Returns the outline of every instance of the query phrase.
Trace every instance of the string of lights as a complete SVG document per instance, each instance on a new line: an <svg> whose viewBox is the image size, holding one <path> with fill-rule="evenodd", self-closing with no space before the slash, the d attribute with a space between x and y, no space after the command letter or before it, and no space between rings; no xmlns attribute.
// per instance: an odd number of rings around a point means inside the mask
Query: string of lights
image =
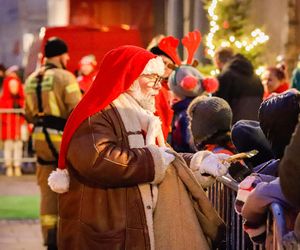
<svg viewBox="0 0 300 250"><path fill-rule="evenodd" d="M266 42L269 40L269 36L264 33L259 29L257 28L251 32L251 38L247 37L245 37L243 41L238 40L235 36L230 36L227 41L223 41L221 44L222 47L232 46L233 44L236 48L240 49L244 47L246 51L250 51L258 45ZM211 20L209 24L210 29L208 34L206 38L206 45L208 48L207 53L212 57L214 56L215 52L215 46L213 42L215 33L220 29L220 28L217 22L219 19L215 12L218 3L222 1L223 0L212 0L211 4L208 9L208 14Z"/></svg>

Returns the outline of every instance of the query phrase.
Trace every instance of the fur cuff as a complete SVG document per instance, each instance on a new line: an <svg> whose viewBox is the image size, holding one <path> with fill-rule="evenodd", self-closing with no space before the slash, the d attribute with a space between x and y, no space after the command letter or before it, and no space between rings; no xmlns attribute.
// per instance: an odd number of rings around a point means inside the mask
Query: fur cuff
<svg viewBox="0 0 300 250"><path fill-rule="evenodd" d="M204 189L210 187L215 182L215 178L212 176L205 176L201 174L200 169L200 165L203 159L211 153L210 151L200 151L196 153L195 153L191 160L190 164L190 168L199 183Z"/></svg>
<svg viewBox="0 0 300 250"><path fill-rule="evenodd" d="M154 180L150 183L153 184L158 184L164 179L166 171L168 167L168 165L166 165L165 166L163 157L160 151L158 146L154 145L150 145L146 147L151 153L154 161L155 169L155 173Z"/></svg>
<svg viewBox="0 0 300 250"><path fill-rule="evenodd" d="M69 174L67 169L60 169L58 168L50 174L48 178L48 185L50 186L51 190L57 193L64 193L69 191L69 187L70 179Z"/></svg>

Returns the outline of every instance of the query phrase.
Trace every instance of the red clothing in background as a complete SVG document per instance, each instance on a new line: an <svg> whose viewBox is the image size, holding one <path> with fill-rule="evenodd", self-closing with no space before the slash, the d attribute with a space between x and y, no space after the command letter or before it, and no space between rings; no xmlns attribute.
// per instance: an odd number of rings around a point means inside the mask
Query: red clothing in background
<svg viewBox="0 0 300 250"><path fill-rule="evenodd" d="M173 111L170 106L170 97L169 90L163 86L162 87L159 93L155 98L156 106L156 116L157 114L160 118L162 122L162 128L165 139L167 138L168 134L171 130L171 126L173 115Z"/></svg>
<svg viewBox="0 0 300 250"><path fill-rule="evenodd" d="M277 88L277 89L270 93L268 92L264 92L264 98L263 96L264 101L266 99L274 93L277 93L278 94L283 92L289 89L289 83L285 82L284 83Z"/></svg>
<svg viewBox="0 0 300 250"><path fill-rule="evenodd" d="M97 72L93 72L88 75L80 75L77 79L81 90L84 94L87 91L95 78L97 74Z"/></svg>
<svg viewBox="0 0 300 250"><path fill-rule="evenodd" d="M3 86L2 94L0 98L0 109L7 109L24 108L24 93L23 86L19 78L9 76L4 79ZM21 126L25 121L24 116L19 114L7 113L0 114L0 116L2 129L1 127L1 140L5 140L9 139L16 140L20 139L21 135ZM9 88L9 81L17 81L18 87L18 92L16 95L12 95Z"/></svg>

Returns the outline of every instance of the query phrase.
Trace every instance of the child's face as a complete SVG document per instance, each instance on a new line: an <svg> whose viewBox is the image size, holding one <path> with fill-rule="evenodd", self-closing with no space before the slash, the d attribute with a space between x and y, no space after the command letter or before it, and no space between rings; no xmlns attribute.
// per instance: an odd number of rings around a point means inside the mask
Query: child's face
<svg viewBox="0 0 300 250"><path fill-rule="evenodd" d="M262 82L267 88L269 93L272 93L274 91L282 84L280 80L278 79L274 73L270 71L266 71L263 76L262 78Z"/></svg>
<svg viewBox="0 0 300 250"><path fill-rule="evenodd" d="M14 79L13 79L9 81L9 89L11 94L16 95L18 92L19 88L18 81Z"/></svg>

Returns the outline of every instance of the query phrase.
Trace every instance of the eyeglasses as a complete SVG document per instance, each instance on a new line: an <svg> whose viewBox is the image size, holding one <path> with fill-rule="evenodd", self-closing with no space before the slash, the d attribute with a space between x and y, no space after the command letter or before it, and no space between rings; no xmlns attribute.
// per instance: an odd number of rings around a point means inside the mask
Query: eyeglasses
<svg viewBox="0 0 300 250"><path fill-rule="evenodd" d="M153 88L157 88L159 84L161 84L164 79L163 77L156 75L148 75L144 74L146 75L142 75L139 77L144 77L150 80L151 83L152 81L153 85L148 84L148 86Z"/></svg>

